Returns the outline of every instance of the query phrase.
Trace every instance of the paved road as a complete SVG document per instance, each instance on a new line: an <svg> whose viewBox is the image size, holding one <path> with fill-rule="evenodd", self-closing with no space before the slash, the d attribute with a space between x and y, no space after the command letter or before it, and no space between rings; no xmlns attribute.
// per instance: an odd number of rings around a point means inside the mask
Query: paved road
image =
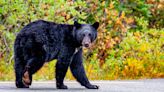
<svg viewBox="0 0 164 92"><path fill-rule="evenodd" d="M33 82L32 86L28 89L19 89L15 88L14 82L0 82L0 92L64 92L62 91L67 92L164 92L164 79L151 79L146 80L135 80L113 81L93 81L91 82L100 86L100 89L96 90L92 90L86 89L78 84L76 81L68 81L64 83L70 88L67 90L60 90L56 89L54 81L38 82Z"/></svg>

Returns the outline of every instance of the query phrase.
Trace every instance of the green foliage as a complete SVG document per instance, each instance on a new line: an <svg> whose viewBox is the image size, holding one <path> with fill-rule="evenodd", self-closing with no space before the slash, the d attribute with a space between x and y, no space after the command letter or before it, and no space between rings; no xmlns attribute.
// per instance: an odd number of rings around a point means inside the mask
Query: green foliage
<svg viewBox="0 0 164 92"><path fill-rule="evenodd" d="M107 1L99 0L0 0L0 76L0 80L14 80L13 61L13 44L17 33L27 24L35 20L42 19L59 23L66 23L73 24L73 21L76 17L80 23L93 23L97 20L100 24L98 32L98 38L94 45L88 50L84 49L84 64L88 77L92 79L123 79L146 78L153 78L164 77L164 42L164 28L163 30L164 24L163 12L164 8L162 0L105 0ZM54 71L55 61L45 65L38 73L34 75L34 79L39 80L48 80L54 78ZM74 79L69 70L66 79Z"/></svg>
<svg viewBox="0 0 164 92"><path fill-rule="evenodd" d="M119 45L118 48L109 49L108 51L109 51L104 63L102 67L100 69L97 65L97 63L91 63L90 59L87 60L90 61L90 64L86 63L88 65L86 66L93 64L91 69L88 69L94 72L89 72L90 75L93 75L89 77L95 79L121 79L148 78L157 78L164 77L164 60L163 55L164 57L163 46L163 41L164 41L163 37L164 33L164 29L160 30L150 29L145 32L128 32L126 37L124 39ZM94 59L93 61L97 62L97 58L94 58L95 57L94 54L89 58ZM99 76L98 78L94 78L95 75ZM98 69L94 69L94 66L98 67Z"/></svg>

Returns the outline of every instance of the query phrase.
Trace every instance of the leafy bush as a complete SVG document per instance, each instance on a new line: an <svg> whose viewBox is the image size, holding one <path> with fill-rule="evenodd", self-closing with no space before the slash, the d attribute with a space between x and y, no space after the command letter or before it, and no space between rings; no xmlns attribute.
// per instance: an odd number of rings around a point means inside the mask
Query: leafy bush
<svg viewBox="0 0 164 92"><path fill-rule="evenodd" d="M100 22L100 26L98 32L98 38L97 40L90 50L84 49L84 64L88 74L89 78L94 79L124 79L147 78L155 78L164 77L164 51L164 43L163 35L164 37L163 20L163 0L109 0L105 1L101 0L37 0L0 0L0 76L1 74L0 80L13 80L14 73L13 68L13 44L17 33L27 24L35 20L42 19L59 23L66 23L73 24L73 21L76 17L80 23L93 23L96 21ZM52 62L46 65L33 77L37 80L46 80L54 78L54 68L55 62ZM67 79L73 79L70 70L67 75Z"/></svg>

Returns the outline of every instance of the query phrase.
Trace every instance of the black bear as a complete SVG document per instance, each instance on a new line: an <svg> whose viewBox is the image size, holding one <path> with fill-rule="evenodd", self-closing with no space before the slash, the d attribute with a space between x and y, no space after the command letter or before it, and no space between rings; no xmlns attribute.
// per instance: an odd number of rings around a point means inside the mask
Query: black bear
<svg viewBox="0 0 164 92"><path fill-rule="evenodd" d="M99 27L99 23L95 22L93 25L89 24L81 24L76 21L75 21L73 25L65 24L59 24L52 22L41 20L37 20L25 26L18 34L15 41L14 46L15 73L16 77L16 87L19 88L29 88L32 82L32 75L36 72L42 67L45 62L48 62L54 59L57 59L56 68L56 87L59 89L67 89L67 87L63 82L68 68L69 66L73 75L82 86L84 86L89 89L98 89L98 85L92 85L89 81L86 75L83 64L82 63L82 47L89 47L92 42L96 39L97 35L97 28Z"/></svg>

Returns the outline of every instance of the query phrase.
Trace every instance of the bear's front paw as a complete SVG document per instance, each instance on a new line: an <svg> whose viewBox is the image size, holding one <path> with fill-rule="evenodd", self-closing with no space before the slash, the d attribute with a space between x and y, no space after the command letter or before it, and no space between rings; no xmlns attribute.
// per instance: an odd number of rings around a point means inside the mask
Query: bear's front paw
<svg viewBox="0 0 164 92"><path fill-rule="evenodd" d="M57 85L57 89L67 89L69 88L65 85L63 84L61 85Z"/></svg>
<svg viewBox="0 0 164 92"><path fill-rule="evenodd" d="M95 85L94 85L89 84L85 86L86 88L91 89L99 89L99 86Z"/></svg>

